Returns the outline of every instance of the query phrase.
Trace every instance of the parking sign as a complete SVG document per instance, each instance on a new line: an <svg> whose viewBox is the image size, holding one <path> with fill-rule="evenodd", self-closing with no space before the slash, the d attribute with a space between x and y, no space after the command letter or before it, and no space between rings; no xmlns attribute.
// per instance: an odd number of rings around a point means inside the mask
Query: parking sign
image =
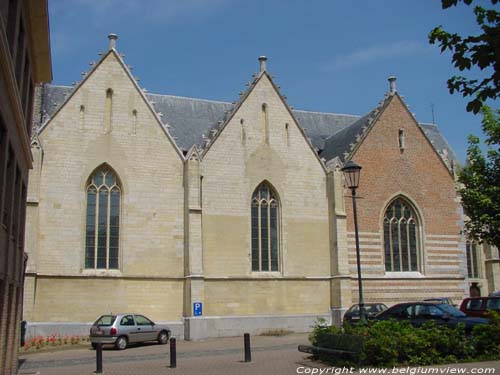
<svg viewBox="0 0 500 375"><path fill-rule="evenodd" d="M194 302L193 304L193 308L194 316L202 316L202 303L200 302Z"/></svg>

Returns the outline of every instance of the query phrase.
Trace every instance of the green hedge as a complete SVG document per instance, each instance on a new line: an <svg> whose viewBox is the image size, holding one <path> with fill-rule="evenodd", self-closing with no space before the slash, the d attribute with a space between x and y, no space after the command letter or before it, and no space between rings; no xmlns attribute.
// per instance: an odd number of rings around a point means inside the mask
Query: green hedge
<svg viewBox="0 0 500 375"><path fill-rule="evenodd" d="M500 360L500 316L493 312L489 314L490 324L474 326L472 335L466 335L463 324L453 329L430 322L419 328L414 328L409 322L390 320L386 321L370 322L367 326L346 324L342 330L336 327L327 327L321 321L316 325L310 337L312 345L325 348L331 348L331 335L342 334L359 335L365 338L364 350L361 357L363 365L376 366L425 365L464 362L479 360ZM334 362L339 365L356 365L347 358L339 358Z"/></svg>

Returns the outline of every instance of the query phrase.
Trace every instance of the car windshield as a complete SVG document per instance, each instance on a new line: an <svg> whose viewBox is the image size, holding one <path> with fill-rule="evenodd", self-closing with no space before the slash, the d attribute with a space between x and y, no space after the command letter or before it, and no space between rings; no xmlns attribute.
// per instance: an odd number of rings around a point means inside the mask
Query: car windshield
<svg viewBox="0 0 500 375"><path fill-rule="evenodd" d="M465 314L456 308L450 305L446 304L439 304L438 307L446 313L453 317L459 318L462 317L466 317L466 314Z"/></svg>
<svg viewBox="0 0 500 375"><path fill-rule="evenodd" d="M101 326L111 326L114 322L116 318L116 316L114 315L102 315L94 324L94 325Z"/></svg>
<svg viewBox="0 0 500 375"><path fill-rule="evenodd" d="M347 311L350 313L359 313L359 305L358 304L351 306L351 308Z"/></svg>

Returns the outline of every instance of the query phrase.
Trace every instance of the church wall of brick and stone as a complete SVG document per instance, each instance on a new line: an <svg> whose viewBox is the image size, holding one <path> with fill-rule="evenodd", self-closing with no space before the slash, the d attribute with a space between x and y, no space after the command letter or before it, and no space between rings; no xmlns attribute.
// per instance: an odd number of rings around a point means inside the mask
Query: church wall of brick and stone
<svg viewBox="0 0 500 375"><path fill-rule="evenodd" d="M75 88L40 89L37 103L39 123L32 141L33 163L28 194L26 247L29 257L24 300L24 315L30 323L29 334L73 333L86 334L90 323L103 313L132 311L142 313L159 322L169 322L176 336L190 339L264 332L275 328L307 332L319 317L338 324L344 311L358 299L351 193L344 188L341 166L351 158L363 166L358 202L362 268L366 302L384 302L388 304L431 297L451 297L457 304L468 291L467 267L461 230L462 218L452 171L429 134L411 115L398 93L392 89L378 108L364 117L292 111L267 70L265 58L260 58L260 70L235 104L147 94L140 88L115 47L114 35L108 51ZM120 193L118 266L89 266L86 259L88 248L89 187L94 173L102 168L115 174ZM418 268L413 272L389 272L385 269L383 219L388 205L399 195L410 202L418 219ZM273 245L259 241L258 250L277 245L277 268L256 271L254 259L257 240L252 236L254 196L261 183L273 192L278 212L277 230L269 217L258 225L274 232ZM59 103L48 102L61 92L65 93ZM202 310L195 311L194 305L201 303ZM426 130L436 132L435 125Z"/></svg>

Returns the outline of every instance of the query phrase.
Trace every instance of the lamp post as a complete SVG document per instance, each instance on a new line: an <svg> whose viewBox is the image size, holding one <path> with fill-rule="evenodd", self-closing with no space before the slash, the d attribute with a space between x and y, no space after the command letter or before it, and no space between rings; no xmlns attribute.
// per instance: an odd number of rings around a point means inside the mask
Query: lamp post
<svg viewBox="0 0 500 375"><path fill-rule="evenodd" d="M349 160L342 169L345 177L346 185L351 191L352 195L354 219L354 223L356 247L356 257L357 263L358 283L359 301L360 321L362 324L366 324L366 313L364 304L362 284L360 257L359 235L358 230L356 195L356 190L359 186L360 172L362 167L351 160Z"/></svg>

